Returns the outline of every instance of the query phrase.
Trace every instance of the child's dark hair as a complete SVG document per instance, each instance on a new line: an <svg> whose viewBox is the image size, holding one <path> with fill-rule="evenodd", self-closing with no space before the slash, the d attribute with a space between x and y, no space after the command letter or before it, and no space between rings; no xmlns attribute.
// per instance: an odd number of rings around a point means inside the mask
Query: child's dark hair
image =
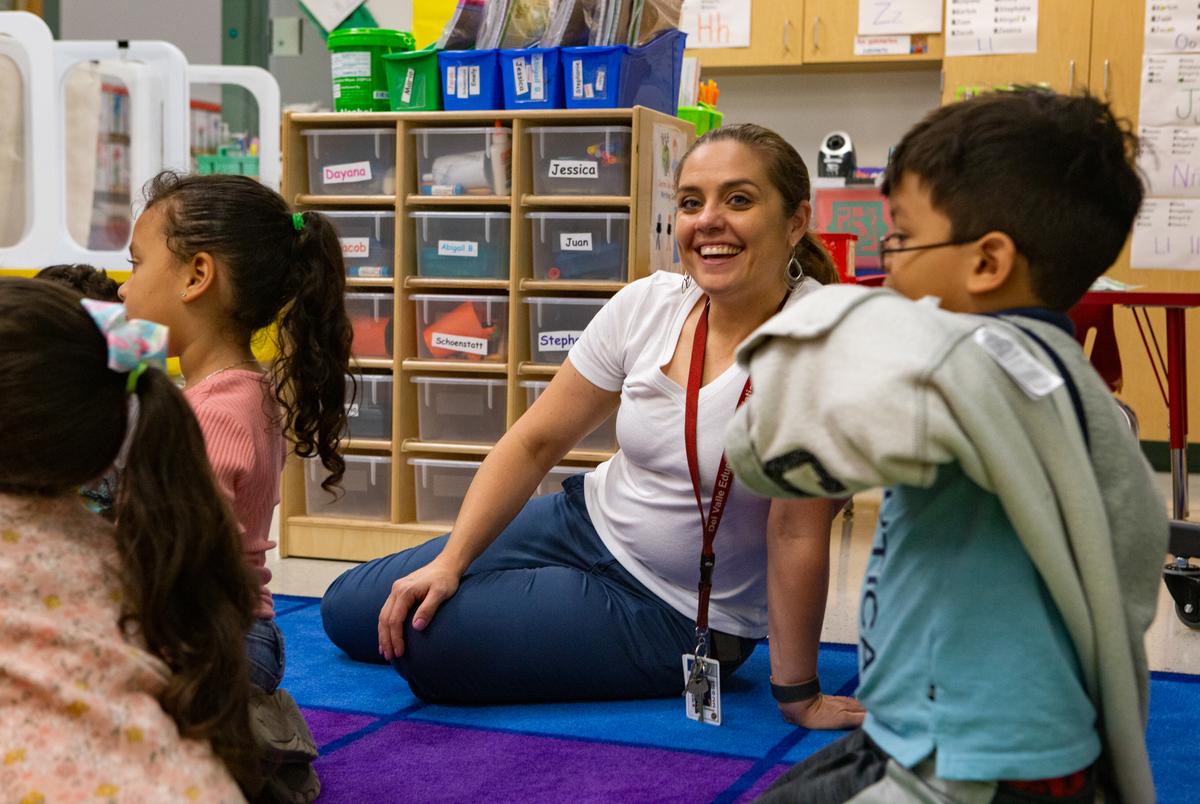
<svg viewBox="0 0 1200 804"><path fill-rule="evenodd" d="M733 141L751 148L765 160L767 174L775 188L782 195L785 213L789 217L797 211L802 203L810 201L811 183L807 167L796 149L776 132L755 124L736 124L710 130L691 145L679 161L674 179L677 187L683 165L695 150L705 144L724 141ZM812 277L822 284L838 283L839 279L835 266L828 252L811 227L795 248L793 254L799 262L805 275Z"/></svg>
<svg viewBox="0 0 1200 804"><path fill-rule="evenodd" d="M979 237L992 230L1006 233L1029 263L1033 290L1046 306L1064 311L1078 301L1094 281L1117 259L1143 198L1143 184L1133 165L1137 144L1127 121L1117 121L1108 105L1088 94L1069 96L1038 88L1021 88L1014 91L993 93L939 108L907 132L894 151L885 175L883 193L890 194L908 173L930 192L933 207L951 219L953 240Z"/></svg>
<svg viewBox="0 0 1200 804"><path fill-rule="evenodd" d="M37 273L33 278L52 281L75 289L88 298L103 301L120 302L118 294L119 285L107 275L107 271L85 264L59 264L46 267Z"/></svg>
<svg viewBox="0 0 1200 804"><path fill-rule="evenodd" d="M322 485L329 490L341 482L345 464L338 452L339 438L346 428L345 379L349 364L352 330L344 309L345 267L336 231L327 217L315 212L302 212L297 220L281 195L248 177L228 175L183 176L167 171L156 176L146 188L147 206L161 209L167 246L176 257L185 261L205 251L227 267L232 288L231 322L249 340L252 333L276 322L280 328L279 353L271 369L275 394L284 411L284 434L294 442L296 454L302 457L319 456L329 475Z"/></svg>
<svg viewBox="0 0 1200 804"><path fill-rule="evenodd" d="M116 544L120 558L122 629L140 635L150 653L163 660L172 671L159 700L184 737L208 741L244 789L254 790L256 770L248 707L250 685L243 638L252 624L256 587L242 558L238 527L211 474L201 433L187 401L163 372L149 368L135 384L139 411L117 503ZM109 371L107 339L81 305L78 292L46 281L0 277L0 491L21 496L71 494L81 484L96 478L113 462L125 438L128 418L127 374Z"/></svg>

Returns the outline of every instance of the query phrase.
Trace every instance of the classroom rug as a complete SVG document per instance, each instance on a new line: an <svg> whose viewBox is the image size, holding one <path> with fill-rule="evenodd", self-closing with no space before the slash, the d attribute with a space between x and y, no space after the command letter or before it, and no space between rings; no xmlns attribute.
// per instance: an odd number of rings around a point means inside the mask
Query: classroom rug
<svg viewBox="0 0 1200 804"><path fill-rule="evenodd" d="M275 595L277 617L286 639L286 671L283 683L299 703L322 754L316 765L323 789L319 802L621 802L750 802L791 765L842 736L845 732L812 732L783 722L769 693L767 648L762 644L724 688L723 725L714 727L685 720L680 699L642 701L473 707L426 704L417 699L390 666L359 664L348 659L325 638L316 598ZM1200 676L1154 673L1148 739L1159 801L1165 804L1197 800L1190 776L1200 761ZM838 694L852 694L858 682L855 646L823 643L818 661L823 688Z"/></svg>

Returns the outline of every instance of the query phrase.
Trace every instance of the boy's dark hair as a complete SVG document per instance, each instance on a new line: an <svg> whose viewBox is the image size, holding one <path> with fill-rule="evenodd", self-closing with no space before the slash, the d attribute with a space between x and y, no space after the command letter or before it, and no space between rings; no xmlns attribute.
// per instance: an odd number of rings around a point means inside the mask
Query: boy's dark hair
<svg viewBox="0 0 1200 804"><path fill-rule="evenodd" d="M149 368L135 383L139 412L118 497L115 537L122 586L120 626L138 632L148 651L169 666L170 675L157 699L185 738L208 741L244 789L256 790L258 773L249 714L250 685L244 640L252 622L257 588L241 556L239 529L209 468L203 437L188 402L163 372ZM63 496L100 475L116 458L128 427L128 375L108 369L108 341L80 303L80 293L51 282L0 276L0 492L23 496Z"/></svg>
<svg viewBox="0 0 1200 804"><path fill-rule="evenodd" d="M185 261L205 251L228 267L233 294L230 324L248 340L253 333L277 322L280 331L279 354L271 367L276 397L284 412L283 433L294 442L296 454L302 457L318 456L329 475L321 485L329 491L340 482L346 465L337 448L347 425L345 400L352 331L344 306L345 266L336 230L327 216L307 210L295 218L285 199L251 177L228 175L183 176L166 170L152 179L145 189L146 209L157 206L162 212L167 247L178 258Z"/></svg>
<svg viewBox="0 0 1200 804"><path fill-rule="evenodd" d="M52 281L75 289L88 298L102 301L119 302L118 283L108 276L106 271L86 264L59 264L46 267L37 273L33 278Z"/></svg>
<svg viewBox="0 0 1200 804"><path fill-rule="evenodd" d="M894 151L881 189L890 195L905 174L911 174L929 191L933 206L951 220L953 240L977 237L994 230L1007 233L1029 263L1033 290L1047 307L1063 310L1073 306L1118 256L1142 201L1144 186L1133 164L1137 143L1127 120L1118 121L1107 104L1087 94L1069 96L1038 88L1021 88L1013 91L997 92L939 108L907 132Z"/></svg>
<svg viewBox="0 0 1200 804"><path fill-rule="evenodd" d="M674 185L678 185L683 166L697 148L713 142L732 141L744 145L756 152L765 162L767 175L782 198L786 215L791 216L811 197L811 184L807 166L793 146L777 133L759 125L747 123L724 126L710 130L693 143L681 157L674 176ZM810 228L794 249L793 255L801 264L804 274L812 277L822 284L833 284L839 281L836 268L830 255L815 232Z"/></svg>

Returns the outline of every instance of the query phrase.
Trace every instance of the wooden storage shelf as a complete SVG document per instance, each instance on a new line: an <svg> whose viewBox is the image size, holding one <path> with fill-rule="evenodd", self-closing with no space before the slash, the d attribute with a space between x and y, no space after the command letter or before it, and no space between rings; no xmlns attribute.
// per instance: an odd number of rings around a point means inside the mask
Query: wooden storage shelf
<svg viewBox="0 0 1200 804"><path fill-rule="evenodd" d="M614 293L624 287L625 282L599 281L547 280L521 279L518 287L523 291L547 291L569 293L597 292Z"/></svg>
<svg viewBox="0 0 1200 804"><path fill-rule="evenodd" d="M359 369L385 369L390 370L394 368L394 361L389 358L365 358L351 357L351 367Z"/></svg>
<svg viewBox="0 0 1200 804"><path fill-rule="evenodd" d="M508 367L506 363L460 361L462 360L436 360L417 358L408 358L403 361L402 368L404 372L454 372L494 374L507 374Z"/></svg>
<svg viewBox="0 0 1200 804"><path fill-rule="evenodd" d="M395 195L349 195L345 196L298 194L295 198L295 204L301 206L320 207L361 206L395 207L396 199Z"/></svg>
<svg viewBox="0 0 1200 804"><path fill-rule="evenodd" d="M529 298L539 296L608 296L620 291L626 281L538 280L531 277L535 234L526 213L536 210L628 212L627 281L649 275L653 235L651 194L656 170L661 172L661 136L665 127L680 133L679 148L685 148L695 136L691 123L641 108L623 109L392 113L312 113L284 115L282 194L304 208L395 212L394 257L390 278L347 278L347 289L391 293L393 303L380 305L392 318L389 328L393 358L353 358L353 371L370 370L392 377L392 438L343 440L345 453L390 457L388 516L375 520L336 517L337 508L321 509L335 516L309 516L306 510L304 465L293 456L285 466L280 508L280 555L363 561L411 547L449 531L450 522L416 522L420 477L407 458L419 456L472 461L483 461L495 444L419 438L418 403L423 386L412 383L413 377L459 378L476 387L488 380L490 408L508 428L525 412L528 390L519 384L522 379L550 379L560 366L531 362ZM630 127L629 194L614 196L534 194L534 145L529 128L561 125ZM429 127L490 127L498 120L512 129L511 189L508 195L420 195L414 131ZM419 210L507 212L506 274L498 278L420 276L417 272L420 239L409 214ZM396 132L395 194L327 196L308 193L307 145L300 132L309 128L332 130L359 128L394 128ZM492 310L488 317L504 318L507 342L492 345L507 356L506 361L426 359L418 356L423 348L416 321L421 311L411 296L422 293L502 297L508 311ZM613 456L612 451L578 449L566 453L563 463L586 469ZM440 236L481 242L485 237L451 229ZM381 352L378 342L370 351Z"/></svg>
<svg viewBox="0 0 1200 804"><path fill-rule="evenodd" d="M507 279L480 279L409 276L404 279L404 287L412 289L438 288L445 289L461 289L468 290L475 289L498 290L508 290L510 283Z"/></svg>
<svg viewBox="0 0 1200 804"><path fill-rule="evenodd" d="M352 451L359 450L367 451L386 452L390 453L393 447L391 440L383 439L375 439L353 438L353 437L345 442L345 448Z"/></svg>
<svg viewBox="0 0 1200 804"><path fill-rule="evenodd" d="M587 207L628 208L630 204L630 196L591 196L569 195L535 195L529 194L521 197L521 205L525 207Z"/></svg>
<svg viewBox="0 0 1200 804"><path fill-rule="evenodd" d="M483 195L479 196L465 195L443 196L416 194L409 194L405 199L405 204L409 206L462 207L489 206L494 207L507 208L511 206L511 196Z"/></svg>

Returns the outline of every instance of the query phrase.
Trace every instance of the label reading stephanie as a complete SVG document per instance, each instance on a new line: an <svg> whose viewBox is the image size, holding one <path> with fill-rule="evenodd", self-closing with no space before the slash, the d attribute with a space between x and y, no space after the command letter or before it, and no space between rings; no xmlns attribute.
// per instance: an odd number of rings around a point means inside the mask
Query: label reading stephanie
<svg viewBox="0 0 1200 804"><path fill-rule="evenodd" d="M475 241L466 241L438 240L438 256L445 256L466 257L473 258L478 256L478 243Z"/></svg>
<svg viewBox="0 0 1200 804"><path fill-rule="evenodd" d="M455 66L448 66L446 75L445 90L447 96L456 96L456 80L457 70Z"/></svg>
<svg viewBox="0 0 1200 804"><path fill-rule="evenodd" d="M580 338L582 331L546 331L538 334L537 351L547 352L556 351L568 351Z"/></svg>
<svg viewBox="0 0 1200 804"><path fill-rule="evenodd" d="M566 160L552 159L549 165L548 178L578 178L597 179L599 163L594 161L576 160Z"/></svg>
<svg viewBox="0 0 1200 804"><path fill-rule="evenodd" d="M335 81L342 79L371 78L371 54L367 52L341 52L331 54L331 66L332 76Z"/></svg>
<svg viewBox="0 0 1200 804"><path fill-rule="evenodd" d="M401 102L406 104L411 101L413 85L415 76L415 69L408 67L403 85L401 97Z"/></svg>
<svg viewBox="0 0 1200 804"><path fill-rule="evenodd" d="M364 237L349 237L345 238L339 238L344 259L364 259L369 257L370 251L369 245L371 239Z"/></svg>
<svg viewBox="0 0 1200 804"><path fill-rule="evenodd" d="M514 82L514 93L519 96L527 95L530 91L528 72L528 67L525 58L521 57L513 58L512 66Z"/></svg>
<svg viewBox="0 0 1200 804"><path fill-rule="evenodd" d="M592 237L592 232L585 232L581 233L560 233L560 251L585 251L589 252L593 250Z"/></svg>
<svg viewBox="0 0 1200 804"><path fill-rule="evenodd" d="M484 356L488 354L487 339L446 333L434 332L431 335L431 346L435 349L440 349Z"/></svg>
<svg viewBox="0 0 1200 804"><path fill-rule="evenodd" d="M572 98L579 99L583 97L583 65L581 59L572 59Z"/></svg>
<svg viewBox="0 0 1200 804"><path fill-rule="evenodd" d="M324 184L334 184L363 182L372 180L371 164L368 160L363 162L348 163L324 166L322 173Z"/></svg>

